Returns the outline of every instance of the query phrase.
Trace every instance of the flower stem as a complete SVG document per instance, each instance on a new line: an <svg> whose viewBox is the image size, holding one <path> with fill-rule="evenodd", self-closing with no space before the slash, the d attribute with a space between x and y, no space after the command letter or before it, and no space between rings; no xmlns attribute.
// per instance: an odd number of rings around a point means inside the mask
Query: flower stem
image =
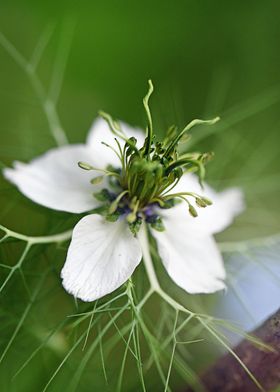
<svg viewBox="0 0 280 392"><path fill-rule="evenodd" d="M140 307L142 307L146 301L151 295L152 293L156 293L165 301L172 307L177 311L181 311L190 315L194 315L194 313L186 308L171 297L162 289L157 278L154 268L150 252L148 234L146 225L143 221L142 227L138 235L139 240L141 245L143 256L143 260L151 287L150 288L146 295L140 303Z"/></svg>
<svg viewBox="0 0 280 392"><path fill-rule="evenodd" d="M150 282L151 288L152 290L157 292L157 291L161 290L156 274L154 268L149 248L149 244L147 228L145 223L143 221L142 226L142 227L139 233L139 238L143 254L143 259L147 274Z"/></svg>

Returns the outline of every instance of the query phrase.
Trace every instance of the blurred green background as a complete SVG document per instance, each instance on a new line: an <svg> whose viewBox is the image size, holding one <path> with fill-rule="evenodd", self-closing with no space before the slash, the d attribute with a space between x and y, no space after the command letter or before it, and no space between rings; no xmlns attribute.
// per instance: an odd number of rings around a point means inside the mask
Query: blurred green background
<svg viewBox="0 0 280 392"><path fill-rule="evenodd" d="M242 186L246 194L247 210L234 226L219 236L220 240L237 240L279 233L279 146L280 50L279 1L237 0L233 2L176 0L172 1L160 0L135 2L123 1L26 1L2 0L0 4L0 30L26 59L30 59L36 45L50 38L38 67L38 73L47 91L53 76L54 84L57 88L65 65L61 92L57 106L61 121L71 142L83 142L90 126L100 108L133 125L144 127L146 122L141 101L147 90L147 79L152 78L156 90L151 100L156 132L162 136L169 125L175 124L181 127L195 117L210 118L220 114L222 120L216 127L199 129L193 132L191 148L205 151L214 150L215 158L208 166L207 181L218 189L231 185ZM29 301L20 275L11 280L1 295L2 322L1 345L4 350L18 325L20 329L1 364L1 391L41 391L60 361L65 342L63 336L41 352L18 377L11 381L13 375L34 349L40 345L45 334L73 310L73 303L59 286L59 271L65 256L65 249L48 249L33 251L25 271L28 286L32 291L39 275L48 267L51 272L35 306L20 324ZM9 165L15 160L27 161L55 145L39 101L27 77L5 50L0 45L0 158L2 166ZM69 228L77 219L65 214L53 212L35 205L22 196L8 183L0 178L1 224L23 233L39 235ZM103 382L100 359L96 359L82 375L79 391L114 391L114 384ZM49 390L61 391L79 360L79 356L66 366ZM1 251L1 263L13 265L21 249L19 244L4 245ZM132 371L123 389L129 391L142 390L137 378ZM148 390L159 391L163 389L155 372L148 382ZM108 364L110 376L118 372L112 356ZM174 389L185 384L185 380L174 375ZM204 298L197 301L207 309L208 303ZM194 365L199 371L199 361L192 359Z"/></svg>

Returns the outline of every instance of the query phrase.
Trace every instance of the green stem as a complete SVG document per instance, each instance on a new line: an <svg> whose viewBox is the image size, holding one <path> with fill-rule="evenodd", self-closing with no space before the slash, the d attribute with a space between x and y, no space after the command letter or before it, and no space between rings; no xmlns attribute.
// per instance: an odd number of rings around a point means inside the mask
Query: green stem
<svg viewBox="0 0 280 392"><path fill-rule="evenodd" d="M147 300L154 292L158 294L161 298L177 311L182 311L180 312L186 313L190 315L194 315L194 313L189 310L175 300L171 297L161 288L155 272L150 252L149 247L148 231L145 223L143 221L142 227L138 235L139 240L141 245L143 256L143 260L151 287L147 294L144 298ZM141 301L141 307L145 304Z"/></svg>
<svg viewBox="0 0 280 392"><path fill-rule="evenodd" d="M30 245L48 243L58 243L66 241L70 239L72 235L72 230L70 230L57 234L46 236L29 236L15 232L1 225L0 226L0 230L4 231L6 233L5 238L12 237L29 243Z"/></svg>
<svg viewBox="0 0 280 392"><path fill-rule="evenodd" d="M149 243L148 234L147 230L146 223L142 222L142 227L138 235L139 240L141 245L143 255L143 259L147 274L148 278L149 279L152 291L157 292L161 290L154 268L149 248Z"/></svg>
<svg viewBox="0 0 280 392"><path fill-rule="evenodd" d="M68 141L60 122L53 100L48 99L47 95L41 81L35 72L34 66L25 59L21 54L4 35L0 31L0 44L9 54L18 65L26 74L29 79L34 90L41 104L50 128L51 133L56 142L58 146L64 145L68 143Z"/></svg>
<svg viewBox="0 0 280 392"><path fill-rule="evenodd" d="M276 233L276 234L269 236L261 238L255 238L242 241L222 242L218 243L219 249L223 252L233 253L234 252L245 252L254 247L258 248L264 246L268 246L266 247L272 246L280 242L280 233Z"/></svg>

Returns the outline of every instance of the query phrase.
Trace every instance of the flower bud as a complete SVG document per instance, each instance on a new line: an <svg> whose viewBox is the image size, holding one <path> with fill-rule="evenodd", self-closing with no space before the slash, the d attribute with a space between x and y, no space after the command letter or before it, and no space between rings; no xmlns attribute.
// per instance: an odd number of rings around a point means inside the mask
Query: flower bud
<svg viewBox="0 0 280 392"><path fill-rule="evenodd" d="M195 201L197 205L198 206L203 208L207 207L207 205L203 199L201 198L196 198Z"/></svg>
<svg viewBox="0 0 280 392"><path fill-rule="evenodd" d="M87 163L79 161L78 164L79 167L84 170L89 170L87 171L92 170L93 170L93 167Z"/></svg>
<svg viewBox="0 0 280 392"><path fill-rule="evenodd" d="M189 212L191 216L195 218L196 217L198 216L196 209L190 204L189 205Z"/></svg>
<svg viewBox="0 0 280 392"><path fill-rule="evenodd" d="M202 198L201 196L201 201L202 199L204 203L209 206L213 204L211 200L203 196Z"/></svg>
<svg viewBox="0 0 280 392"><path fill-rule="evenodd" d="M103 176L100 176L96 177L92 179L91 179L90 183L91 181L91 184L95 185L99 184L103 181L104 177Z"/></svg>

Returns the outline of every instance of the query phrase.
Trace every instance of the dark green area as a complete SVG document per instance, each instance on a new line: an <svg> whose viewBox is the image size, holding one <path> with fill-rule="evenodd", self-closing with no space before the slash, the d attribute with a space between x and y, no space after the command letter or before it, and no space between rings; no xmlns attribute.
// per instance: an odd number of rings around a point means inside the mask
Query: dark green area
<svg viewBox="0 0 280 392"><path fill-rule="evenodd" d="M90 126L100 109L133 125L144 127L146 123L142 102L147 90L147 79L152 78L155 88L151 101L156 133L161 137L170 125L175 124L181 127L194 118L210 118L221 115L222 121L212 128L201 127L193 131L191 147L196 150L215 151L215 158L207 167L207 181L220 190L231 185L242 186L245 191L248 209L230 230L219 236L223 239L242 239L276 233L279 229L279 150L280 50L279 1L239 0L228 2L203 0L160 0L135 2L123 1L13 1L2 0L0 4L0 30L28 60L44 30L50 28L53 32L38 69L39 76L48 89L57 53L63 56L63 50L71 42L58 108L62 123L71 142L83 142ZM33 293L43 270L50 269L38 298L0 366L1 392L40 392L63 357L66 332L54 345L43 349L15 380L11 381L14 374L34 349L41 344L47 332L51 330L69 314L76 312L73 303L60 286L59 271L65 257L65 249L41 248L30 254L24 268L28 286ZM39 102L26 76L0 45L0 166L9 165L15 160L27 161L55 145ZM71 227L77 219L66 214L54 212L33 204L1 178L0 183L0 223L16 231L32 235L55 233ZM1 294L1 331L0 344L2 353L30 302L19 273ZM88 365L82 375L79 391L115 391L114 377L117 377L124 346L120 345L107 360L109 387L105 384L99 353ZM84 354L80 351L62 369L49 391L67 390L67 384ZM129 357L132 371L125 371L123 391L140 391L141 387L133 357ZM214 351L214 346L207 347L200 343L196 348L197 361L190 357L185 360L198 370L200 364L206 365ZM0 251L1 263L13 265L21 251L18 244L5 244ZM147 391L163 391L160 379L155 368L147 378ZM174 373L171 378L173 386L184 385L185 381ZM198 306L204 309L206 302L204 298L198 300ZM4 280L8 272L0 269Z"/></svg>

